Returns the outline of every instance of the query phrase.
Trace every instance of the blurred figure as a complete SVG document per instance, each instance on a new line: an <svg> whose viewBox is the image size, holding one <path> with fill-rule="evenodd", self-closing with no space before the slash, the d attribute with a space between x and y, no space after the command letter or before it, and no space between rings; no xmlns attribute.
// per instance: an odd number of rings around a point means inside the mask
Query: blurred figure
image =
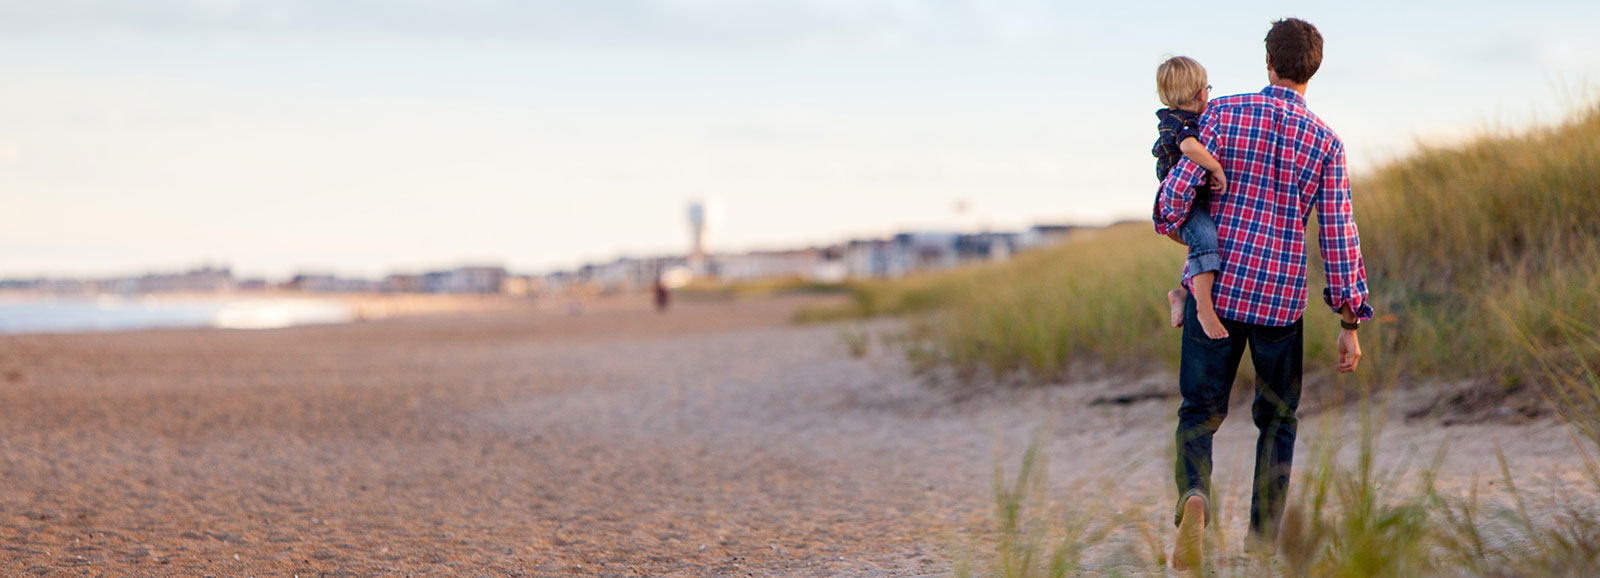
<svg viewBox="0 0 1600 578"><path fill-rule="evenodd" d="M658 274L655 278L653 290L656 310L661 313L665 313L669 309L671 295L670 291L662 275Z"/></svg>

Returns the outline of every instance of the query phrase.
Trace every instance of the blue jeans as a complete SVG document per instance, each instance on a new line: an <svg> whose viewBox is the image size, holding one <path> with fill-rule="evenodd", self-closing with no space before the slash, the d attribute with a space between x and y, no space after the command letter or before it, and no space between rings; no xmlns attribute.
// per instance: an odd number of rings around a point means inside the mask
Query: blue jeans
<svg viewBox="0 0 1600 578"><path fill-rule="evenodd" d="M1192 276L1205 272L1221 272L1221 261L1219 252L1217 227L1204 202L1197 198L1188 216L1178 229L1180 237L1188 248L1188 259L1187 276Z"/></svg>
<svg viewBox="0 0 1600 578"><path fill-rule="evenodd" d="M1231 389L1244 351L1250 350L1256 376L1253 418L1259 432L1249 525L1252 534L1272 539L1283 514L1294 454L1303 363L1303 322L1299 320L1289 326L1277 327L1221 320L1230 336L1219 340L1207 337L1197 320L1195 299L1191 296L1186 302L1181 351L1179 382L1182 402L1178 411L1176 477L1179 500L1177 517L1181 520L1183 502L1189 495L1204 495L1211 520L1212 437L1226 417Z"/></svg>

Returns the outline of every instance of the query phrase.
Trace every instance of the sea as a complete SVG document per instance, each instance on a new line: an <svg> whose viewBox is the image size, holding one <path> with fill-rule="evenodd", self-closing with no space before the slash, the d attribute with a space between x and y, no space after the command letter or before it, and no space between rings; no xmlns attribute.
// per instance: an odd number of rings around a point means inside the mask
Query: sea
<svg viewBox="0 0 1600 578"><path fill-rule="evenodd" d="M0 334L110 332L165 328L187 328L268 329L304 325L345 323L353 320L354 314L349 304L332 300L284 297L101 295L82 297L35 296L0 297Z"/></svg>

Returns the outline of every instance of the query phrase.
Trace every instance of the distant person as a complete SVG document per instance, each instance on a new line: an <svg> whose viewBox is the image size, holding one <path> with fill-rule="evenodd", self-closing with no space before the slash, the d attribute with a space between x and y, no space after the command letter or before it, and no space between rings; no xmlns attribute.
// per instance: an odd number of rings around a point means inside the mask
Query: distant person
<svg viewBox="0 0 1600 578"><path fill-rule="evenodd" d="M1323 292L1324 303L1342 316L1336 368L1341 373L1354 371L1361 357L1356 328L1372 315L1346 168L1345 147L1335 132L1306 108L1305 87L1322 62L1323 37L1311 23L1292 18L1274 22L1265 38L1268 86L1258 93L1223 97L1211 102L1198 121L1199 140L1220 162L1230 187L1209 199L1217 227L1222 266L1213 285L1215 308L1229 337L1211 338L1197 320L1195 298L1186 299L1179 380L1182 403L1178 412L1176 478L1179 500L1175 518L1178 534L1172 560L1175 569L1198 568L1203 560L1202 530L1211 513L1212 438L1227 414L1229 393L1244 351L1250 350L1256 376L1256 394L1252 412L1259 434L1247 542L1253 551L1271 550L1284 510L1292 466L1303 365L1303 317L1307 296L1305 226L1313 209L1319 216L1318 235L1328 287ZM1180 159L1164 180L1153 217L1156 232L1170 236L1190 218L1197 191L1207 180L1208 170L1188 159ZM1193 269L1184 280L1193 289Z"/></svg>
<svg viewBox="0 0 1600 578"><path fill-rule="evenodd" d="M1188 216L1182 220L1172 238L1188 246L1187 267L1189 282L1193 287L1199 322L1207 337L1223 338L1229 335L1214 309L1212 290L1217 272L1221 270L1221 259L1218 252L1217 228L1209 209L1211 194L1225 192L1227 182L1221 165L1199 141L1197 125L1200 114L1206 110L1211 87L1208 83L1206 70L1193 58L1178 56L1161 63L1157 71L1158 96L1166 107L1157 111L1159 136L1151 152L1156 158L1158 180L1164 180L1179 159L1186 158L1208 172L1211 183L1196 188ZM1171 325L1180 328L1184 318L1184 308L1188 292L1181 286L1168 292Z"/></svg>
<svg viewBox="0 0 1600 578"><path fill-rule="evenodd" d="M670 290L667 286L662 276L658 275L655 280L653 289L655 306L657 311L664 314L669 308L671 296Z"/></svg>

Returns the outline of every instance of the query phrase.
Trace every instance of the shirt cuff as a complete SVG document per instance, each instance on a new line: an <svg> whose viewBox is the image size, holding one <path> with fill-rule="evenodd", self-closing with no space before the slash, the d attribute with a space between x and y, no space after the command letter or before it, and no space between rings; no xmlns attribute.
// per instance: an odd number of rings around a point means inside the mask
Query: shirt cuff
<svg viewBox="0 0 1600 578"><path fill-rule="evenodd" d="M1350 304L1358 320L1364 321L1372 319L1374 313L1373 308L1366 302L1365 295L1357 294L1351 289L1342 289L1336 299L1333 293L1333 287L1324 288L1323 295L1324 300L1334 313L1339 313L1345 304Z"/></svg>

